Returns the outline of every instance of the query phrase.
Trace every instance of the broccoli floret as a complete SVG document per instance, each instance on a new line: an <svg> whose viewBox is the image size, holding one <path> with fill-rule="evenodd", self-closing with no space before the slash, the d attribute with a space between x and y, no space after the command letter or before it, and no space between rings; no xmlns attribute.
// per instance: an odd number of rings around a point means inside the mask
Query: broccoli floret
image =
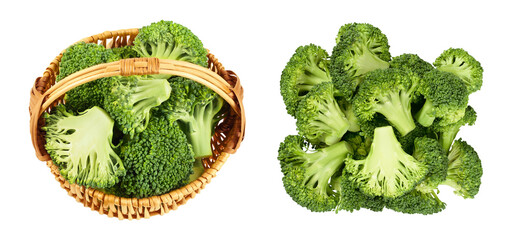
<svg viewBox="0 0 519 240"><path fill-rule="evenodd" d="M155 57L161 59L165 59L185 61L199 65L204 67L208 66L207 52L199 38L191 32L191 30L177 23L163 20L141 28L133 43L134 45L134 49L142 57ZM165 78L163 74L151 75L158 78Z"/></svg>
<svg viewBox="0 0 519 240"><path fill-rule="evenodd" d="M117 57L111 50L107 50L104 46L91 43L78 42L65 50L61 59L59 73L56 77L57 82L74 73L92 66L112 61ZM104 89L106 89L102 87L105 77L76 87L67 92L65 98L67 109L76 112L81 112L94 106L102 106L105 94Z"/></svg>
<svg viewBox="0 0 519 240"><path fill-rule="evenodd" d="M44 113L46 124L42 129L46 132L45 135L46 142L45 147L54 163L60 168L60 174L70 183L96 188L105 188L110 187L117 183L120 177L124 176L126 172L122 162L120 158L113 149L112 139L114 122L104 110L96 106L89 109L77 115L75 115L67 110L64 105L58 105L50 114Z"/></svg>
<svg viewBox="0 0 519 240"><path fill-rule="evenodd" d="M169 79L172 91L169 99L162 103L159 109L166 115L170 122L179 121L178 123L182 130L186 135L194 150L195 158L199 159L207 157L212 155L211 139L214 133L215 125L224 117L225 111L227 105L219 95L209 88L192 80L177 76Z"/></svg>
<svg viewBox="0 0 519 240"><path fill-rule="evenodd" d="M480 89L482 85L483 73L483 69L480 63L466 51L460 48L451 48L446 50L437 58L433 64L438 70L452 73L459 77L463 81L466 86L469 93L475 92Z"/></svg>
<svg viewBox="0 0 519 240"><path fill-rule="evenodd" d="M446 204L440 200L435 192L428 192L424 193L415 189L399 197L394 198L390 199L386 199L386 207L393 210L404 213L413 214L424 214L422 215L432 214L440 212L446 208Z"/></svg>
<svg viewBox="0 0 519 240"><path fill-rule="evenodd" d="M158 106L170 97L171 87L167 79L156 79L144 76L131 76L123 77L119 76L110 78L105 83L108 93L105 97L103 106L110 115L116 122L117 127L124 133L132 136L136 133L143 131L145 129L150 118L151 109Z"/></svg>
<svg viewBox="0 0 519 240"><path fill-rule="evenodd" d="M434 69L433 65L425 61L415 54L403 54L393 58L389 63L389 68L394 68L406 70L409 70L417 74L419 75L417 76L423 77L425 73L426 73Z"/></svg>
<svg viewBox="0 0 519 240"><path fill-rule="evenodd" d="M369 196L361 192L358 188L354 181L351 180L352 176L344 167L342 175L340 179L340 189L339 187L340 195L340 199L336 210L345 210L351 212L355 210L359 210L364 207L373 211L383 211L385 204L383 197L377 196Z"/></svg>
<svg viewBox="0 0 519 240"><path fill-rule="evenodd" d="M415 138L413 157L419 161L426 164L428 167L428 172L425 179L420 184L415 187L423 193L428 193L437 190L438 185L445 181L447 176L447 172L449 160L448 161L447 153L443 151L440 144L435 140L431 138L425 137Z"/></svg>
<svg viewBox="0 0 519 240"><path fill-rule="evenodd" d="M396 128L400 134L405 135L411 131L416 127L414 120L411 113L411 103L417 99L417 90L420 80L418 76L412 72L403 70L402 69L383 69L375 70L367 74L364 81L360 85L359 89L353 100L353 105L355 114L359 120L362 129L363 123L373 120L376 113L382 114L392 126Z"/></svg>
<svg viewBox="0 0 519 240"><path fill-rule="evenodd" d="M457 122L464 116L468 101L468 92L466 87L460 79L452 73L433 70L424 74L423 82L420 86L419 90L420 94L424 96L426 101L420 110L415 115L416 120L423 126L430 127L437 117L439 120L438 124L443 126Z"/></svg>
<svg viewBox="0 0 519 240"><path fill-rule="evenodd" d="M331 80L330 74L328 69L329 61L329 54L319 46L312 44L298 47L283 70L281 75L280 88L284 103L285 102L287 113L295 117L297 109L298 102L316 85L323 82L330 82Z"/></svg>
<svg viewBox="0 0 519 240"><path fill-rule="evenodd" d="M188 142L186 136L180 129L177 123L170 123L165 117L158 115L154 115L150 120L146 129L132 138L125 138L122 144L120 155L127 170L126 174L116 186L108 191L123 197L130 197L143 198L151 196L163 194L185 185L193 171L194 160L192 147Z"/></svg>
<svg viewBox="0 0 519 240"><path fill-rule="evenodd" d="M296 114L296 124L299 134L306 137L310 143L315 145L322 142L327 145L331 145L338 142L347 131L349 127L349 122L338 105L333 95L334 91L333 84L330 82L325 82L315 86L300 102Z"/></svg>
<svg viewBox="0 0 519 240"><path fill-rule="evenodd" d="M134 49L133 45L129 45L124 47L114 48L110 49L114 54L115 57L109 60L109 62L116 61L121 59L134 58L138 58L139 56L138 52Z"/></svg>
<svg viewBox="0 0 519 240"><path fill-rule="evenodd" d="M356 183L358 188L365 194L369 196L382 196L386 198L394 198L402 195L412 190L419 183L424 179L428 171L427 165L417 160L403 150L395 135L391 126L386 126L375 129L373 141L368 156L364 159L360 160L356 160L350 157L347 157L345 167L348 172L352 174L351 180Z"/></svg>
<svg viewBox="0 0 519 240"><path fill-rule="evenodd" d="M441 144L444 151L448 152L457 134L462 126L467 125L472 125L476 122L477 115L475 111L470 105L466 107L464 117L455 123L443 126L440 125L438 120L435 120L431 126L431 128L439 135L438 139Z"/></svg>
<svg viewBox="0 0 519 240"><path fill-rule="evenodd" d="M351 99L365 74L376 69L384 69L389 67L389 60L391 59L387 37L378 28L366 23L353 23L342 26L337 37L337 43L334 48L330 60L330 73L334 84L338 91L348 99Z"/></svg>
<svg viewBox="0 0 519 240"><path fill-rule="evenodd" d="M291 135L286 137L279 147L278 156L283 174L283 180L284 187L288 195L298 204L312 211L320 212L333 210L337 205L339 198L337 191L337 184L331 183L338 183L336 179L340 177L342 168L346 156L352 152L351 148L346 142L342 141L326 147L312 150L309 149L309 144L303 137Z"/></svg>
<svg viewBox="0 0 519 240"><path fill-rule="evenodd" d="M458 138L453 144L448 156L449 161L446 181L441 184L447 185L455 189L454 193L465 198L473 198L479 191L481 183L481 179L483 172L480 158L474 148L464 141Z"/></svg>

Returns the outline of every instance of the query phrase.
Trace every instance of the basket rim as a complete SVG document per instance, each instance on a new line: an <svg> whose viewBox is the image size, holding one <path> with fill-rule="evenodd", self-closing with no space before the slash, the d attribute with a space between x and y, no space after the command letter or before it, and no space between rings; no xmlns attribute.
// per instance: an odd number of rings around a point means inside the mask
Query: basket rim
<svg viewBox="0 0 519 240"><path fill-rule="evenodd" d="M243 108L243 90L239 78L233 71L225 70L216 57L208 51L209 66L206 68L187 62L150 58L142 58L124 59L114 62L96 65L73 74L61 80L62 84L57 87L53 88L56 84L55 77L59 71L59 64L63 53L65 49L53 60L41 76L37 78L31 90L29 112L31 117L30 121L31 137L38 159L45 161L62 187L68 191L70 196L72 191L81 192L79 199L76 194L76 200L95 197L96 193L91 190L101 192L100 190L68 183L60 174L50 157L46 151L41 152L37 137L40 130L38 126L42 117L42 113L51 109L67 91L62 91L52 97L48 96L61 86L67 86L71 88L103 77L94 73L88 81L74 85L73 81L97 68L110 69L108 74L117 75L148 75L146 74L136 74L141 72L154 74L178 72L188 69L193 69L201 74L203 79L208 76L217 79L218 85L209 86L202 81L198 81L214 90L227 101L234 104L230 111L233 111L236 117L231 121L239 121L238 134L235 138L234 147L226 147L217 155L212 156L217 158L210 166L205 168L204 173L198 178L182 187L161 195L152 196L144 198L129 198L103 193L102 199L96 199L100 201L109 201L112 208L116 207L119 211L123 210L123 214L117 213L119 219L132 219L131 215L124 216L124 208L130 208L136 206L122 206L129 203L135 203L134 199L156 203L160 198L160 214L164 214L163 201L173 201L173 209L176 209L178 199L180 205L200 191L214 177L228 157L238 149L244 136L245 126L245 116ZM132 44L133 40L139 29L134 28L114 31L108 31L82 39L76 42L99 42L107 48L119 47ZM148 217L156 214L150 213L152 209L157 210L157 206L152 206L148 209L144 206L143 217ZM143 205L139 201L139 210ZM110 215L110 210L107 214L103 209L104 214ZM71 81L72 85L65 85ZM103 207L99 207L100 214ZM88 197L82 194L91 194ZM94 209L93 202L90 208ZM169 212L167 206L165 212ZM179 68L174 70L171 68ZM137 214L137 218L141 215Z"/></svg>

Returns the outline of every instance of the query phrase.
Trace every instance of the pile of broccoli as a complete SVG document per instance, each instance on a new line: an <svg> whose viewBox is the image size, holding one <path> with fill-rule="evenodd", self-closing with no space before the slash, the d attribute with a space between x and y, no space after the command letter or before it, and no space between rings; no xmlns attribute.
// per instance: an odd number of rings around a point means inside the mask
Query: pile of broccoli
<svg viewBox="0 0 519 240"><path fill-rule="evenodd" d="M211 140L217 123L225 117L227 106L223 99L209 88L192 80L176 76L158 74L143 76L121 76L102 78L74 88L65 94L64 103L59 105L50 112L43 115L46 123L42 129L45 133L46 142L45 147L52 160L60 168L60 173L68 182L101 190L118 196L142 198L162 194L181 187L202 175L204 171L202 160L213 155ZM98 64L111 62L127 58L149 57L185 61L205 67L208 66L207 52L199 38L186 27L170 21L160 21L141 28L132 45L119 48L107 49L103 46L92 43L76 43L65 50L62 57L56 81L61 81L71 74Z"/></svg>
<svg viewBox="0 0 519 240"><path fill-rule="evenodd" d="M440 184L454 188L454 193L465 198L473 198L478 193L482 175L482 165L477 153L467 142L455 137L462 126L475 124L476 112L468 103L469 95L481 88L483 70L479 62L466 51L459 48L452 48L445 51L431 64L414 53L391 57L387 37L375 26L364 23L344 24L340 29L331 56L322 48L314 44L298 47L281 74L280 89L288 113L296 119L298 135L290 135L279 145L278 156L283 176L282 182L287 193L297 204L316 212L345 210L350 212L364 208L379 212L385 208L404 213L433 214L444 210L446 205L438 196Z"/></svg>

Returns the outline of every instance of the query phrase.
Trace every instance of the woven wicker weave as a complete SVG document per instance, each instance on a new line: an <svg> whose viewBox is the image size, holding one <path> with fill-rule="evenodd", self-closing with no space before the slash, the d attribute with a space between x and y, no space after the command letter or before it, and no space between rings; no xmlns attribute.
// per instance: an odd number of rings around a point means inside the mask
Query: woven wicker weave
<svg viewBox="0 0 519 240"><path fill-rule="evenodd" d="M94 66L73 74L56 83L55 81L63 51L51 63L42 76L37 78L30 94L30 107L29 105L31 139L39 160L45 161L62 188L68 191L68 194L87 207L102 214L121 219L134 219L147 218L154 215L163 214L175 209L193 197L210 182L226 161L228 157L238 149L244 135L245 125L245 117L242 103L243 91L238 76L231 71L225 69L212 54L208 53L209 67L205 68L187 62L149 58L141 58L125 59L118 61ZM114 195L106 194L98 190L68 183L60 174L58 167L54 165L44 147L45 141L41 127L45 124L42 117L43 112L48 111L63 101L64 94L69 90L75 87L100 78L114 76L143 75L147 74L168 74L182 76L196 81L209 87L221 96L230 106L229 112L223 121L217 124L212 140L213 156L203 160L205 171L202 176L183 187L162 195L139 199L118 197ZM131 45L139 30L135 29L122 30L106 32L79 40L84 42L101 44L108 48L113 48Z"/></svg>

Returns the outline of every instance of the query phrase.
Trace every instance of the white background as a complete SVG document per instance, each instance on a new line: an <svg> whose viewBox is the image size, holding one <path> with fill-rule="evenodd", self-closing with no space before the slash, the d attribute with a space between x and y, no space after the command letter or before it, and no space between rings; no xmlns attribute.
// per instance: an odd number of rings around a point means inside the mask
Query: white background
<svg viewBox="0 0 519 240"><path fill-rule="evenodd" d="M513 1L411 1L350 1L280 1L236 2L216 1L191 3L171 1L157 2L147 0L138 2L84 1L80 3L44 1L3 3L0 11L2 84L0 97L3 111L0 124L2 163L0 170L1 188L0 203L2 220L0 238L26 239L30 237L41 239L133 239L140 238L159 239L183 238L240 239L333 239L378 239L467 239L471 238L518 239L518 155L517 100L519 83L518 70L518 16ZM45 164L37 159L30 141L28 105L30 89L36 77L40 76L53 58L70 44L82 38L108 30L140 27L161 19L172 20L190 28L219 59L227 69L234 70L240 77L245 90L247 129L245 139L237 153L231 156L213 181L198 195L176 211L145 220L121 221L94 212L78 203L61 188ZM483 162L484 172L480 192L475 199L468 200L455 196L449 188L442 188L439 197L449 205L443 212L429 216L400 214L387 209L378 213L367 211L328 213L312 213L293 202L283 189L277 156L277 147L287 134L295 134L295 121L286 113L279 91L279 78L284 65L298 46L310 43L320 45L331 53L339 26L352 22L368 22L378 27L387 35L393 57L405 53L414 53L431 62L444 50L450 47L462 47L480 61L485 70L482 90L471 95L470 102L479 115L475 126L463 128L459 135L476 148Z"/></svg>

